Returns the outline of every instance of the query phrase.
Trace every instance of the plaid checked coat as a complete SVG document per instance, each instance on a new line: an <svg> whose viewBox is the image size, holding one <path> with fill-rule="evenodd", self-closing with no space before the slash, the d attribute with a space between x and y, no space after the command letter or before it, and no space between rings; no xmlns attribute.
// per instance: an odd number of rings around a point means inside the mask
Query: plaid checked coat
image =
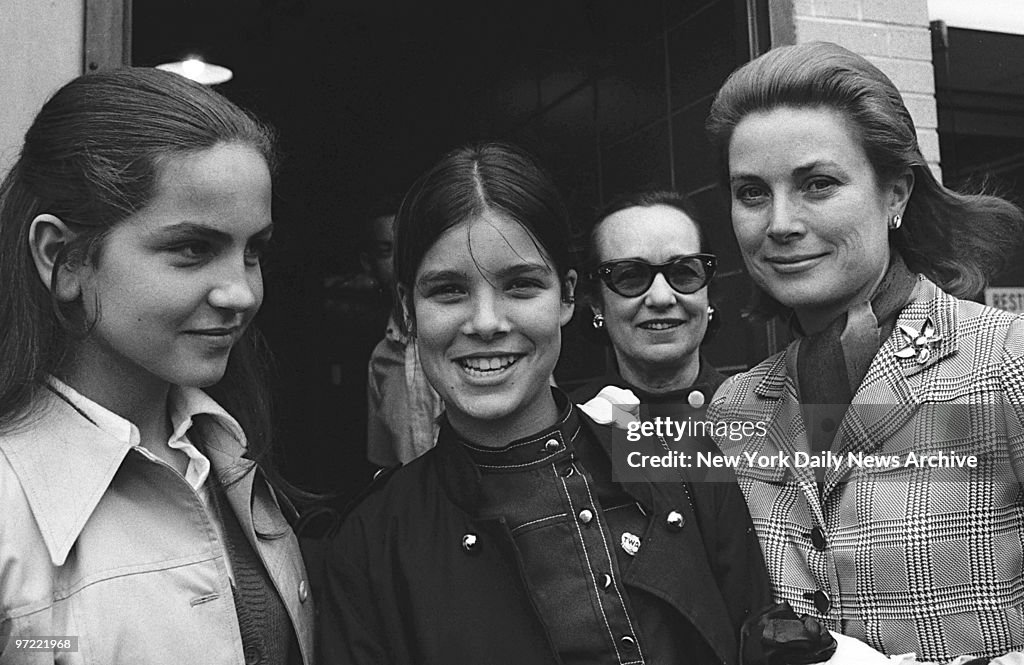
<svg viewBox="0 0 1024 665"><path fill-rule="evenodd" d="M952 297L921 276L910 304L901 312L892 336L881 346L841 423L810 423L836 430L831 451L842 463L825 471L820 491L813 468L798 465L797 451L810 451L794 373L798 342L747 372L730 378L716 393L707 416L712 420L744 420L767 423L766 434L738 441L716 441L729 454L747 452L793 460L793 466L739 463L737 474L761 542L777 600L788 600L797 612L820 617L828 628L860 639L888 655L915 652L920 661L944 662L966 654L993 656L1024 650L1024 450L1024 318ZM977 468L865 467L847 463L849 453L906 458L908 453L941 452L977 455ZM929 319L933 325L932 341L915 347L900 325L922 332Z"/></svg>

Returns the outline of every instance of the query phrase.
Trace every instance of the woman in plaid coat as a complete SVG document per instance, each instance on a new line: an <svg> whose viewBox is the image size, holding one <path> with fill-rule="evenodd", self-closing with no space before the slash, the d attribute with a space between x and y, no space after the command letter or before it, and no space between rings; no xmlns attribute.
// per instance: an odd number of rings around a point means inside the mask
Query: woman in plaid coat
<svg viewBox="0 0 1024 665"><path fill-rule="evenodd" d="M958 195L938 183L921 155L913 122L891 80L864 59L834 44L816 43L776 49L735 72L718 94L707 125L726 167L734 230L747 267L769 312L788 316L797 338L787 349L724 384L712 402L709 419L764 422L766 434L718 444L739 457L738 474L764 551L776 598L821 619L828 628L866 643L860 663L887 662L882 654L915 654L918 662L1022 662L1024 653L1024 550L1024 319L962 299L976 296L1021 235L1022 211L998 197Z"/></svg>

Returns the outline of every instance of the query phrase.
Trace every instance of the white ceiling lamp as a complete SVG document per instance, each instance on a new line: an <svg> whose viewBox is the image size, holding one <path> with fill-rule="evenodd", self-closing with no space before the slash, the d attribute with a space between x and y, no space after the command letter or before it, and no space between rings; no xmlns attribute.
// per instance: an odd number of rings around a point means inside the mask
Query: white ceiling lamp
<svg viewBox="0 0 1024 665"><path fill-rule="evenodd" d="M233 72L225 67L205 62L199 57L193 56L181 61L161 64L155 66L159 69L175 73L205 85L214 85L223 83L232 79Z"/></svg>

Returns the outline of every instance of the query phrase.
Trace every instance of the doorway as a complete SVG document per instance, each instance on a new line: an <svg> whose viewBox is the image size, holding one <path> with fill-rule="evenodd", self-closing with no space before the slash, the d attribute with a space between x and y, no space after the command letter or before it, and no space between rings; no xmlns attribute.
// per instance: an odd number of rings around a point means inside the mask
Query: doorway
<svg viewBox="0 0 1024 665"><path fill-rule="evenodd" d="M153 65L195 53L234 70L234 78L217 89L277 127L283 157L275 191L275 241L265 269L266 302L257 320L277 356L276 383L278 434L285 475L302 486L349 495L366 483L373 471L365 461L365 357L383 329L359 329L331 305L330 278L358 268L356 232L363 216L380 201L399 197L417 175L447 150L472 139L508 139L532 150L553 173L569 205L579 244L595 209L612 196L637 187L677 188L691 195L709 221L710 240L721 259L713 297L724 319L721 331L705 350L714 365L736 372L767 355L764 336L738 320L750 288L732 234L703 124L714 94L729 72L751 57L748 2L740 0L613 2L609 0L568 0L547 3L446 1L442 3L342 2L335 0L181 0L174 2L134 2L132 16L132 64ZM606 352L570 324L556 378L569 387L603 372Z"/></svg>

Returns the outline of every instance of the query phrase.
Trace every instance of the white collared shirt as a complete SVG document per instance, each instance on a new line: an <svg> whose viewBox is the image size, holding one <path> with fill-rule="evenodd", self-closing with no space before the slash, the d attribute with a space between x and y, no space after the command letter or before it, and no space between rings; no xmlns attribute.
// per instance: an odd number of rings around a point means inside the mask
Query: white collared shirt
<svg viewBox="0 0 1024 665"><path fill-rule="evenodd" d="M237 421L210 397L198 390L187 390L172 386L169 396L169 415L173 430L167 444L170 448L182 451L188 457L188 464L182 476L199 496L211 521L215 527L220 541L229 575L234 579L231 562L227 552L223 525L206 482L212 469L210 461L187 437L196 415L208 415L220 420L225 427L234 432L240 441L245 442L243 431ZM141 434L136 425L80 393L56 377L50 375L49 382L51 387L100 429L118 441L127 444L153 462L164 463L156 454L141 445Z"/></svg>

